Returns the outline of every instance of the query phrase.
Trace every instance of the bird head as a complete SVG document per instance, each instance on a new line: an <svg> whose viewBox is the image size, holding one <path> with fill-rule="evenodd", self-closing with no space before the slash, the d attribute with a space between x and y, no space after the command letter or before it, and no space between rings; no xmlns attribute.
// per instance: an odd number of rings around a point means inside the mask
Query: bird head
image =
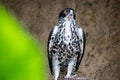
<svg viewBox="0 0 120 80"><path fill-rule="evenodd" d="M75 19L75 16L74 9L70 8L65 8L65 9L61 11L59 15L59 19L70 20Z"/></svg>

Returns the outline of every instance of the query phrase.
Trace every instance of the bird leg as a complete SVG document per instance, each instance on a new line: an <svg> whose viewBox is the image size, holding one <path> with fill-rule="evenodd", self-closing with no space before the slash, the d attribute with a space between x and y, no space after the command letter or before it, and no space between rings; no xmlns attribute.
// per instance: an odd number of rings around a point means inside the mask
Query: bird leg
<svg viewBox="0 0 120 80"><path fill-rule="evenodd" d="M71 76L73 69L74 64L74 60L71 60L68 65L67 74L65 77L66 78L71 78Z"/></svg>
<svg viewBox="0 0 120 80"><path fill-rule="evenodd" d="M55 62L53 62L53 66L54 68L53 67L54 71L54 80L58 80L59 74L60 72L60 68L58 59L54 58L52 58L56 60L52 60Z"/></svg>
<svg viewBox="0 0 120 80"><path fill-rule="evenodd" d="M55 80L58 80L60 69L60 67L58 66L56 66L54 67L55 71L54 69L54 74Z"/></svg>

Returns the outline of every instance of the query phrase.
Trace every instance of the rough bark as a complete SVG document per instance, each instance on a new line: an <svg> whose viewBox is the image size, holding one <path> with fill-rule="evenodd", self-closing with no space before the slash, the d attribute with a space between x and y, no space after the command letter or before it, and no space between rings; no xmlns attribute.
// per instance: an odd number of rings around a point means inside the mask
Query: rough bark
<svg viewBox="0 0 120 80"><path fill-rule="evenodd" d="M85 77L89 77L96 80L120 80L120 0L2 0L3 3L11 10L12 10L15 15L25 24L28 31L40 41L44 43L44 45L46 45L48 36L50 31L54 25L56 25L58 21L58 15L61 10L67 7L72 7L76 12L76 17L78 25L84 29L86 34L86 45L85 54L81 64L78 71L79 76Z"/></svg>

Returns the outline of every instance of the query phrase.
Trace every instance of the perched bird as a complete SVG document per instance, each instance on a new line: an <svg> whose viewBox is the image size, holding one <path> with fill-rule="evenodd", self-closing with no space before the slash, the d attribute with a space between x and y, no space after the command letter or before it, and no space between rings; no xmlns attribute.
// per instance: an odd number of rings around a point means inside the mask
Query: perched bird
<svg viewBox="0 0 120 80"><path fill-rule="evenodd" d="M57 26L53 27L53 28L50 33L48 40L48 44L47 48L48 52L48 57L50 69L52 75L54 75L54 79L57 80L58 80L58 78L62 69L67 69L67 74L63 77L68 78L72 78L72 76L76 73L78 69L82 58L84 53L85 45L85 34L82 28L78 28L78 25L76 23L74 9L70 8L66 8L60 12L59 17L59 22Z"/></svg>

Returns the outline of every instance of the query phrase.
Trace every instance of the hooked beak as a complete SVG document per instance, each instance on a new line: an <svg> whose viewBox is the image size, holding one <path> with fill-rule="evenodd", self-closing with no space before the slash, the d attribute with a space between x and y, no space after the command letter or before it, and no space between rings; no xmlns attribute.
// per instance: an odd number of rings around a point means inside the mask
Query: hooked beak
<svg viewBox="0 0 120 80"><path fill-rule="evenodd" d="M67 18L69 19L67 20L73 19L73 14L69 14Z"/></svg>

